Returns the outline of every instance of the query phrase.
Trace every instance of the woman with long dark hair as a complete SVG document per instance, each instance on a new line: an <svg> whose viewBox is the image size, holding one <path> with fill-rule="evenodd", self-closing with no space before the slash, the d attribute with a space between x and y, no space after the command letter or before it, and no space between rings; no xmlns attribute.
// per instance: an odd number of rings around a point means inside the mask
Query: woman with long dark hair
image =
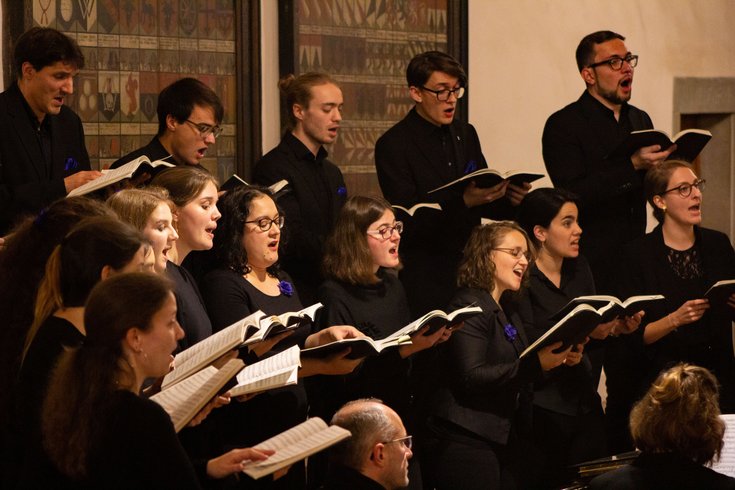
<svg viewBox="0 0 735 490"><path fill-rule="evenodd" d="M205 462L195 470L179 443L170 418L159 405L139 396L144 380L165 375L169 370L178 341L184 334L176 319L176 303L171 282L163 277L148 273L133 273L117 276L98 285L90 296L84 316L87 337L83 345L66 353L55 370L48 394L43 405L42 424L44 447L57 470L71 480L96 488L200 488L207 478L220 478L242 471L242 462L266 458L266 453L251 449L237 449Z"/></svg>

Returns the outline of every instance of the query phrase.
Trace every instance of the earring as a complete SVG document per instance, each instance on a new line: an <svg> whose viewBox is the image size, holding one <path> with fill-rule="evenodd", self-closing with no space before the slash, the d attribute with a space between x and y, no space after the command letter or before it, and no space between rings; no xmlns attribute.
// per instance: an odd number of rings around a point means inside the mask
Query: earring
<svg viewBox="0 0 735 490"><path fill-rule="evenodd" d="M663 213L666 213L667 212L667 208L668 207L664 206L662 208Z"/></svg>

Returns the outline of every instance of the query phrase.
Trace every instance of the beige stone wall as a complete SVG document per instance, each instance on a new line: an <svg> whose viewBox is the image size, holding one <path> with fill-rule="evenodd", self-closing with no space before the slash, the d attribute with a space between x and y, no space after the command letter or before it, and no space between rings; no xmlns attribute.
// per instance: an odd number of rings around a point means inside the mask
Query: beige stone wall
<svg viewBox="0 0 735 490"><path fill-rule="evenodd" d="M579 41L585 34L606 28L626 36L626 46L641 57L634 76L632 103L648 112L657 128L670 132L673 128L673 77L735 77L735 0L620 0L613 2L598 0L469 0L469 116L479 133L485 155L491 166L543 170L541 151L541 135L546 118L553 112L576 99L585 87L574 62L574 52Z"/></svg>

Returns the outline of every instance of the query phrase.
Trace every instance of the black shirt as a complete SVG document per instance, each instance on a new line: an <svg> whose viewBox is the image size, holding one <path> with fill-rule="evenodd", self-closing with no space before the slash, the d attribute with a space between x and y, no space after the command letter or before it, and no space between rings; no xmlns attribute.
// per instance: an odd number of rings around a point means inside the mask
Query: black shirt
<svg viewBox="0 0 735 490"><path fill-rule="evenodd" d="M542 137L543 153L546 168L554 186L567 189L580 196L580 224L584 231L581 240L582 251L589 260L598 287L602 293L608 293L612 272L609 268L611 256L617 253L621 245L645 233L646 220L645 203L642 185L645 172L635 170L629 158L606 158L633 130L649 129L653 127L651 120L645 112L626 103L622 105L618 121L613 112L585 91L578 100L550 116L546 123Z"/></svg>
<svg viewBox="0 0 735 490"><path fill-rule="evenodd" d="M212 332L212 325L197 285L195 280L188 270L169 261L166 268L167 275L175 283L175 293L177 305L177 319L186 335L179 341L179 349L183 350L210 336Z"/></svg>
<svg viewBox="0 0 735 490"><path fill-rule="evenodd" d="M519 312L523 320L525 329L531 344L554 325L549 319L571 300L579 296L595 294L595 288L592 274L584 257L580 256L575 259L565 258L562 266L560 288L553 284L535 264L531 268L529 286L521 298ZM585 353L581 362L574 366L561 366L551 371L534 384L534 404L549 410L571 416L581 415L599 407L600 403L594 383L595 378L589 356Z"/></svg>
<svg viewBox="0 0 735 490"><path fill-rule="evenodd" d="M346 199L347 193L343 177L339 169L327 159L327 151L321 146L316 156L297 138L289 131L278 146L263 156L254 169L253 179L256 184L269 186L285 178L288 182L287 192L278 198L278 203L286 218L281 247L281 264L291 275L304 304L315 303L317 289L321 281L320 269L324 244Z"/></svg>

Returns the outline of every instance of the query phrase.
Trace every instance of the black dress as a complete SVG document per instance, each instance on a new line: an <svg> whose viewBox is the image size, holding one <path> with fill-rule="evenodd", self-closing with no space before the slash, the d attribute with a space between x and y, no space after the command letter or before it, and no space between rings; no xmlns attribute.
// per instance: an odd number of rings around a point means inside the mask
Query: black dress
<svg viewBox="0 0 735 490"><path fill-rule="evenodd" d="M616 363L616 369L608 374L608 415L617 416L613 432L626 432L627 416L634 401L645 392L661 371L679 362L689 362L705 367L713 372L721 385L720 404L723 413L731 413L735 408L735 368L733 364L731 322L735 311L727 306L709 309L698 322L681 326L652 344L643 346L643 334L647 325L662 318L676 310L687 300L702 298L709 287L719 280L735 278L735 254L727 236L717 231L695 227L695 244L691 250L678 252L665 245L661 225L653 231L625 247L620 269L619 298L645 294L662 294L667 299L653 304L647 309L641 326L635 334L619 337L608 351L608 358Z"/></svg>
<svg viewBox="0 0 735 490"><path fill-rule="evenodd" d="M335 325L352 325L366 335L375 339L382 339L408 324L410 320L406 295L400 282L394 274L381 269L378 274L381 281L373 285L353 285L331 279L322 284L319 290L319 300L325 305L319 316L319 329ZM328 402L324 416L330 418L339 407L348 401L360 398L371 397L379 398L396 411L410 430L410 408L411 394L409 382L410 359L402 359L397 349L392 349L378 356L367 358L351 375L323 377L323 401Z"/></svg>
<svg viewBox="0 0 735 490"><path fill-rule="evenodd" d="M41 430L41 411L53 370L65 350L80 347L85 336L72 324L66 320L51 315L40 327L29 348L20 370L18 382L14 394L15 415L12 426L17 454L23 455L18 467L8 469L20 472L20 487L25 488L37 487L42 481L52 481L57 474L42 447ZM9 474L4 477L13 477Z"/></svg>
<svg viewBox="0 0 735 490"><path fill-rule="evenodd" d="M222 440L227 444L238 447L251 446L280 433L306 420L308 404L304 383L300 380L298 384L261 393L244 403L235 402L219 409L213 413ZM289 295L282 292L276 296L267 295L254 286L239 274L229 269L216 269L205 275L202 284L202 291L216 330L224 328L260 309L268 315L276 315L292 311L297 311L303 308L295 290ZM259 488L298 488L304 486L304 463L298 463L288 471L287 475L274 482L268 478L248 483ZM295 332L275 346L265 357L297 345L303 346L313 327L308 324L298 328ZM278 279L291 283L291 278L283 272Z"/></svg>
<svg viewBox="0 0 735 490"><path fill-rule="evenodd" d="M208 337L212 334L212 325L195 279L187 269L169 261L166 268L167 276L175 283L175 293L177 304L177 319L186 335L179 341L179 349L183 350Z"/></svg>

